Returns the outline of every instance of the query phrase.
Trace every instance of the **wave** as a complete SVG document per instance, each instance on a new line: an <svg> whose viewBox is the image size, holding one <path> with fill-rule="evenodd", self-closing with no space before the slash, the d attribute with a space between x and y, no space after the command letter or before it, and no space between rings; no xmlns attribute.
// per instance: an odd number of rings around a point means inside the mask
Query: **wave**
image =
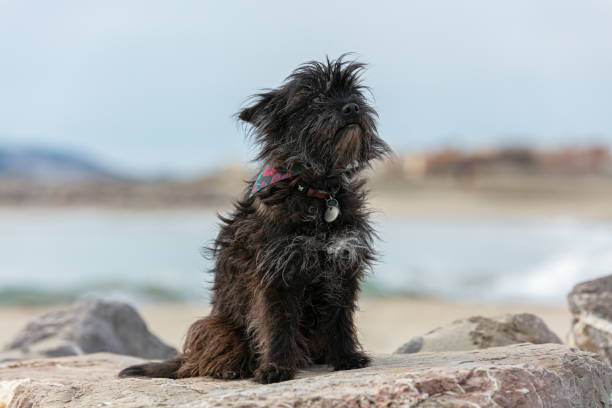
<svg viewBox="0 0 612 408"><path fill-rule="evenodd" d="M161 286L150 285L138 286L117 282L113 283L94 284L62 289L53 289L25 286L0 288L0 305L47 305L71 303L78 299L90 296L94 296L109 299L141 303L157 302L198 301L206 301L206 296L199 298L189 291L181 291Z"/></svg>

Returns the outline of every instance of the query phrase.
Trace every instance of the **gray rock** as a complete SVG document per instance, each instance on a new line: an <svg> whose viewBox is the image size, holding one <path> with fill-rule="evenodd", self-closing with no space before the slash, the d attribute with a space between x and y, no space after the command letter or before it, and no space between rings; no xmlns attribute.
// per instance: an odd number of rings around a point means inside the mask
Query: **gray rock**
<svg viewBox="0 0 612 408"><path fill-rule="evenodd" d="M612 364L612 274L601 278L581 283L575 286L568 296L568 301L572 317L572 324L568 338L568 343L584 350L600 354L607 363Z"/></svg>
<svg viewBox="0 0 612 408"><path fill-rule="evenodd" d="M491 318L476 316L454 322L447 326L435 329L423 335L412 339L398 349L395 353L402 354L408 353L469 350L481 349L523 343L543 344L548 343L561 343L559 337L551 331L541 319L533 314L524 313L513 315L509 314Z"/></svg>
<svg viewBox="0 0 612 408"><path fill-rule="evenodd" d="M418 336L413 338L399 348L395 353L402 354L408 354L415 353L420 352L423 346L423 338L422 336Z"/></svg>
<svg viewBox="0 0 612 408"><path fill-rule="evenodd" d="M417 407L436 408L463 407L503 407L586 408L611 406L612 380L612 367L602 362L596 355L563 345L551 344L540 345L523 344L473 351L374 356L372 366L364 369L332 372L325 366L299 372L295 380L263 386L249 380L222 381L203 377L177 380L161 379L117 379L117 373L122 367L142 361L134 358L108 354L100 354L0 364L0 405L9 408L33 407L58 408L105 407L174 407L193 408L216 407Z"/></svg>
<svg viewBox="0 0 612 408"><path fill-rule="evenodd" d="M74 304L67 310L49 313L31 320L26 326L7 346L4 353L0 354L0 360L45 357L54 357L106 352L152 359L165 359L178 354L175 349L165 344L148 331L146 324L135 309L126 303L93 299L85 299Z"/></svg>

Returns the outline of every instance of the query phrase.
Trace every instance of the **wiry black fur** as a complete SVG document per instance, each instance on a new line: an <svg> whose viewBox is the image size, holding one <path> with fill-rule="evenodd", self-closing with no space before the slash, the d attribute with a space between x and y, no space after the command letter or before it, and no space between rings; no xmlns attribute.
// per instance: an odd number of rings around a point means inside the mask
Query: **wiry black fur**
<svg viewBox="0 0 612 408"><path fill-rule="evenodd" d="M251 182L230 216L221 218L223 224L211 252L215 260L211 315L193 324L187 334L183 354L172 360L129 367L119 375L178 378L208 375L225 379L254 377L258 382L269 383L292 379L297 369L316 363L330 364L336 371L364 367L370 361L360 348L353 319L360 282L375 258L373 247L374 232L370 224L365 202L364 180L358 179L358 174L374 159L380 158L391 150L377 135L374 110L368 103L359 76L365 65L341 57L333 61L306 63L293 72L280 87L257 95L252 105L240 112L239 118L252 126L252 135L260 150L256 160L285 168L298 164L308 169L297 177L275 183L251 196ZM329 224L323 220L326 200L306 196L294 187L297 181L328 191L335 191L341 210L339 218Z"/></svg>

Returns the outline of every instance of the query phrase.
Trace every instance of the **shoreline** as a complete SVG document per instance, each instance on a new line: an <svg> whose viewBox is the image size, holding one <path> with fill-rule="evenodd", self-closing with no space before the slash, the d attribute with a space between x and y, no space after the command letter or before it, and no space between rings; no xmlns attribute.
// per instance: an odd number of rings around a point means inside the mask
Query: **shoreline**
<svg viewBox="0 0 612 408"><path fill-rule="evenodd" d="M589 174L522 172L502 172L486 171L465 178L450 174L430 175L421 175L406 173L399 169L391 171L381 168L362 174L368 181L365 187L369 192L370 207L376 212L396 216L447 216L451 217L498 216L519 216L523 217L542 216L575 217L594 219L612 219L612 174ZM32 209L53 210L85 208L108 211L128 211L132 212L151 211L225 211L232 208L232 202L243 194L248 173L238 167L221 176L181 181L140 182L136 181L113 182L109 181L57 184L20 183L0 180L0 211L16 211Z"/></svg>
<svg viewBox="0 0 612 408"><path fill-rule="evenodd" d="M590 197L541 197L537 198L529 197L506 196L502 194L489 195L460 191L442 192L402 191L391 194L386 192L372 191L369 201L369 205L374 217L429 217L470 218L570 218L592 220L612 220L612 209L611 200L597 200ZM136 215L140 213L225 213L232 210L231 200L217 203L181 203L173 205L159 205L155 203L129 203L119 204L97 203L73 203L69 204L36 202L24 203L20 205L0 203L0 213L33 213L94 212L110 212Z"/></svg>

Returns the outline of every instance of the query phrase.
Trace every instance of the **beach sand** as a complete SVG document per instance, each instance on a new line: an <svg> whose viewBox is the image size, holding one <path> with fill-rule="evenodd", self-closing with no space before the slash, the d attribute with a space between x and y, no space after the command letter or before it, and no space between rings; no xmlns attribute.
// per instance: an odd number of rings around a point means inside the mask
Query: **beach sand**
<svg viewBox="0 0 612 408"><path fill-rule="evenodd" d="M495 316L507 313L532 313L542 318L560 338L564 339L570 325L570 314L565 306L556 306L505 304L491 304L457 303L443 300L404 298L379 298L369 297L361 300L357 318L358 326L363 345L367 351L377 353L391 353L412 337L424 334L433 329L447 324L455 320L476 315ZM187 303L159 303L139 306L138 309L147 323L150 330L170 345L179 348L189 325L197 318L208 315L209 307L201 304ZM0 320L2 327L0 334L0 345L4 346L31 318L50 311L65 308L65 306L39 307L7 306L0 308Z"/></svg>

